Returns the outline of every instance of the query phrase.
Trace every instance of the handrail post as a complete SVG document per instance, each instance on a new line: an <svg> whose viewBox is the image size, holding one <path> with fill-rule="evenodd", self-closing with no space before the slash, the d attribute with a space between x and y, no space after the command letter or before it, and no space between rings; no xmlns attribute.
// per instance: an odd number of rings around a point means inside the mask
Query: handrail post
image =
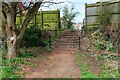
<svg viewBox="0 0 120 80"><path fill-rule="evenodd" d="M52 46L51 41L52 43L51 38L51 33L49 36L49 47L51 50L51 44Z"/></svg>
<svg viewBox="0 0 120 80"><path fill-rule="evenodd" d="M80 48L80 35L79 37L79 50Z"/></svg>
<svg viewBox="0 0 120 80"><path fill-rule="evenodd" d="M81 32L78 28L77 32L79 40L79 45L78 43L79 46L79 50L80 48L80 40L81 36L80 38L81 34Z"/></svg>

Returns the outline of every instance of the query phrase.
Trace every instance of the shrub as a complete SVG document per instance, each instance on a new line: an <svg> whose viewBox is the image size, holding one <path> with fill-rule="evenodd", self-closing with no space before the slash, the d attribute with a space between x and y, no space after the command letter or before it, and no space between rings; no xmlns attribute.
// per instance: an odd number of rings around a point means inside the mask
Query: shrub
<svg viewBox="0 0 120 80"><path fill-rule="evenodd" d="M22 74L20 73L17 72L21 72L19 71L23 69L20 67L20 62L25 62L19 59L18 61L18 58L15 58L10 60L4 59L2 61L2 74L1 78L17 78L22 77Z"/></svg>
<svg viewBox="0 0 120 80"><path fill-rule="evenodd" d="M104 49L110 51L116 52L116 50L112 43L112 42L109 41L104 39L104 38L102 34L98 29L96 32L95 30L95 32L91 34L92 40L93 45L94 44L97 49L103 50Z"/></svg>
<svg viewBox="0 0 120 80"><path fill-rule="evenodd" d="M24 79L24 76L22 72L23 67L21 66L25 65L36 66L36 64L30 62L29 59L34 57L34 56L28 53L22 53L19 57L13 58L9 60L10 59L6 59L3 55L4 59L3 57L2 62L1 70L2 76L0 74L0 78L22 78L23 77Z"/></svg>
<svg viewBox="0 0 120 80"><path fill-rule="evenodd" d="M29 28L28 26L28 30L27 28L26 31L23 36L23 38L21 42L20 47L24 47L22 46L27 47L32 47L39 46L39 45L41 41L42 30L39 28L41 27L35 24L33 26L32 24Z"/></svg>

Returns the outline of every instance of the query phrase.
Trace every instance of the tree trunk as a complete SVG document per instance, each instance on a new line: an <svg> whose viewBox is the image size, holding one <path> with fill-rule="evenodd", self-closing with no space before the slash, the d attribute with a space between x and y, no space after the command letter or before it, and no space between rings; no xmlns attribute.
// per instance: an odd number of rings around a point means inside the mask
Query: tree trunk
<svg viewBox="0 0 120 80"><path fill-rule="evenodd" d="M7 47L8 51L7 56L9 59L15 57L16 57L17 53L17 52L19 45L20 42L27 27L27 26L31 20L35 15L37 12L39 8L42 3L43 0L40 2L38 2L34 4L32 8L29 8L25 18L23 21L22 25L21 23L21 28L19 32L20 33L16 33L18 32L17 27L15 21L16 23L16 13L17 9L16 7L18 3L12 2L8 3L10 4L3 2L2 5L2 13L3 17L2 17L5 24L4 26L6 30L4 31L6 31L7 41Z"/></svg>
<svg viewBox="0 0 120 80"><path fill-rule="evenodd" d="M17 48L17 44L15 42L14 44L10 42L8 42L7 45L8 49L7 56L8 59L15 57L16 57L16 56L17 52L16 54L17 50L16 52Z"/></svg>
<svg viewBox="0 0 120 80"><path fill-rule="evenodd" d="M7 37L7 45L8 51L7 55L8 59L15 57L16 57L16 52L17 54L16 50L17 52L16 48L17 50L17 35L15 27L17 26L15 24L13 18L14 15L10 12L9 12L6 14L7 18L7 23L6 27Z"/></svg>

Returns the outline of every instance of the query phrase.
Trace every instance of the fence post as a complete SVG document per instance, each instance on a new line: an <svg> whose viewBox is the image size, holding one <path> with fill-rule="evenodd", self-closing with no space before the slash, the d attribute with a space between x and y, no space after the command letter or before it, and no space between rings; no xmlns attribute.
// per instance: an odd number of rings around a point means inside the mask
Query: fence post
<svg viewBox="0 0 120 80"><path fill-rule="evenodd" d="M58 20L58 26L59 30L61 30L60 21L60 12L57 8Z"/></svg>
<svg viewBox="0 0 120 80"><path fill-rule="evenodd" d="M3 35L2 26L2 2L0 0L0 13L1 11L0 16L0 50L2 50L3 43L2 45L3 42L2 39ZM1 56L0 58L2 59ZM1 59L0 61L1 63Z"/></svg>
<svg viewBox="0 0 120 80"><path fill-rule="evenodd" d="M41 25L43 31L43 12L41 8Z"/></svg>
<svg viewBox="0 0 120 80"><path fill-rule="evenodd" d="M100 12L99 10L100 14L100 17L99 15L100 21L99 19L100 23L99 21L100 25L100 31L103 32L103 24L102 26L103 22L103 19L102 21L103 17L103 13L102 9L103 11L102 7L103 3L102 5L102 1L100 1Z"/></svg>
<svg viewBox="0 0 120 80"><path fill-rule="evenodd" d="M51 49L52 42L51 44L52 41L51 38L51 33L49 36L49 48Z"/></svg>
<svg viewBox="0 0 120 80"><path fill-rule="evenodd" d="M85 5L85 27L83 28L87 29L87 2ZM86 31L86 30L85 29L85 31Z"/></svg>
<svg viewBox="0 0 120 80"><path fill-rule="evenodd" d="M1 34L3 34L2 27L2 1L0 1L0 39L1 37L0 42L0 65L2 65L2 48L3 44L1 43L3 43L2 39L3 35ZM0 67L0 72L2 72L2 67ZM0 73L0 76L2 76L2 73Z"/></svg>
<svg viewBox="0 0 120 80"><path fill-rule="evenodd" d="M119 43L120 43L120 34L118 34L118 53L120 53L120 44ZM119 31L119 33L120 33L120 15L118 15L118 28L119 30L118 31ZM119 11L118 11L120 13L120 9L119 8L120 8L120 0L118 4L118 9ZM120 65L120 62L119 62L119 65ZM119 69L120 69L120 66L119 66ZM120 70L119 70L119 73L120 73ZM119 55L120 55L120 54ZM120 57L119 57L120 58Z"/></svg>
<svg viewBox="0 0 120 80"><path fill-rule="evenodd" d="M57 29L53 30L55 31L55 39L57 36Z"/></svg>
<svg viewBox="0 0 120 80"><path fill-rule="evenodd" d="M80 35L79 37L79 50L80 48Z"/></svg>
<svg viewBox="0 0 120 80"><path fill-rule="evenodd" d="M84 35L85 27L85 17L83 20L83 24L81 32L81 34ZM82 37L83 37L84 36L82 36Z"/></svg>

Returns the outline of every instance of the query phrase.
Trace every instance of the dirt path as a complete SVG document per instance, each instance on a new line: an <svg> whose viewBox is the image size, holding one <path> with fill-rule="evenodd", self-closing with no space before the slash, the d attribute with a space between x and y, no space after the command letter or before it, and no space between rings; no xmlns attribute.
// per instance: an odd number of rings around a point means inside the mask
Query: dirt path
<svg viewBox="0 0 120 80"><path fill-rule="evenodd" d="M33 73L31 70L30 74L25 75L27 79L28 78L80 78L80 73L81 73L79 68L75 61L75 54L72 53L74 52L68 49L57 49L56 51L56 49L52 51L49 55L47 53L46 57L44 54L44 58L39 59L41 60L35 60L38 61L34 63L37 63L37 67L35 69Z"/></svg>
<svg viewBox="0 0 120 80"><path fill-rule="evenodd" d="M53 52L48 53L47 51L47 54L44 50L37 58L31 60L30 62L37 64L37 66L30 68L28 65L28 67L23 70L25 70L25 74L24 74L27 79L28 78L85 78L85 77L89 78L89 77L91 78L95 76L99 77L100 76L101 76L102 69L100 67L101 62L97 60L96 59L93 55L92 57L93 54L90 54L93 52L89 51L89 48L90 42L89 38L85 37L81 40L81 45L79 53L80 58L79 56L77 59L78 53L78 51L77 50L69 49L55 49L51 51ZM28 73L29 71L29 74L26 74L26 72ZM84 67L89 67L87 68ZM24 71L22 72L24 73Z"/></svg>

